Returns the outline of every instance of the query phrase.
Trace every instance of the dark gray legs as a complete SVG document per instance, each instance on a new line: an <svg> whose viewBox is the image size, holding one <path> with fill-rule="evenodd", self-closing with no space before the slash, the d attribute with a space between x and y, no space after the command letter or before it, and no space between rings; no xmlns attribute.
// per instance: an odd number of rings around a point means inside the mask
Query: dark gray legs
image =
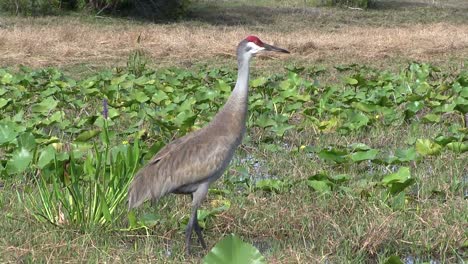
<svg viewBox="0 0 468 264"><path fill-rule="evenodd" d="M188 223L185 236L186 252L188 254L190 254L191 235L194 228L196 235L197 233L198 240L204 249L208 248L207 247L202 235L201 228L198 223L197 216L197 211L203 200L206 196L208 191L209 183L205 183L200 185L196 191L192 195L192 211L191 216Z"/></svg>
<svg viewBox="0 0 468 264"><path fill-rule="evenodd" d="M185 239L186 237L186 254L190 254L191 234L193 229L197 235L198 239L199 242L204 249L208 249L202 235L201 228L198 223L197 218L197 211L195 208L195 214L192 213L192 217L191 217L187 226Z"/></svg>

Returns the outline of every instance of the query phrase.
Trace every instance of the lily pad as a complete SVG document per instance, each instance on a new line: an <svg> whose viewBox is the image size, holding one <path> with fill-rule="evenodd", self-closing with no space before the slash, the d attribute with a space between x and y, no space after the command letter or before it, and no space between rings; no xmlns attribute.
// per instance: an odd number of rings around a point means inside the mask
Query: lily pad
<svg viewBox="0 0 468 264"><path fill-rule="evenodd" d="M237 264L241 263L258 264L262 264L266 263L265 259L257 249L251 245L242 241L242 240L233 234L226 237L215 245L203 260L203 264Z"/></svg>

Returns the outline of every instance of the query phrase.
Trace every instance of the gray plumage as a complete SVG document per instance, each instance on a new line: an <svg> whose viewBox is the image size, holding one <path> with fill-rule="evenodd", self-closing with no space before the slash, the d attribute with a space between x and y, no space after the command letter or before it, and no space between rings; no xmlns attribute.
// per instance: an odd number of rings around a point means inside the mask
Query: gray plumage
<svg viewBox="0 0 468 264"><path fill-rule="evenodd" d="M239 43L237 50L238 66L238 78L234 89L227 102L208 125L197 131L193 132L171 142L163 148L142 168L137 173L129 188L128 195L128 202L129 210L138 206L149 199L156 201L168 193L185 194L192 194L192 211L186 232L186 251L189 252L192 229L194 229L202 246L206 248L197 219L197 210L207 193L210 184L222 176L233 156L236 149L242 141L246 126L248 98L249 62L253 55L262 50L270 50L288 53L287 51L261 42L257 37L250 36Z"/></svg>

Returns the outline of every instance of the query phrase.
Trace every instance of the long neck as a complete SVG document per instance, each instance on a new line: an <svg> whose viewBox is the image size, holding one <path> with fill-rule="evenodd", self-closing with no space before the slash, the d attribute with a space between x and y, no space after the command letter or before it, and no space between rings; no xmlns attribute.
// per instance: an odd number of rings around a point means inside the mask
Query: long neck
<svg viewBox="0 0 468 264"><path fill-rule="evenodd" d="M248 99L249 66L249 58L239 56L238 61L238 75L236 84L231 94L223 108L220 111L214 118L213 123L217 123L219 122L228 127L235 130L240 129L243 131L245 128L245 124L247 115Z"/></svg>
<svg viewBox="0 0 468 264"><path fill-rule="evenodd" d="M249 60L241 57L238 62L238 74L236 84L234 89L226 104L233 103L240 105L244 105L247 106L248 94L249 71Z"/></svg>

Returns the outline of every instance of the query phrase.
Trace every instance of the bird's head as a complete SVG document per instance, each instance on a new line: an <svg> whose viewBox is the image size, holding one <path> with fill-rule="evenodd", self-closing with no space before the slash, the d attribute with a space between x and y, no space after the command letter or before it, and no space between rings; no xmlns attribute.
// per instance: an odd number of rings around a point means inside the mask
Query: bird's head
<svg viewBox="0 0 468 264"><path fill-rule="evenodd" d="M272 51L284 53L290 53L290 52L284 49L273 46L263 42L257 37L252 35L247 37L239 44L237 54L238 52L238 57L242 57L246 56L249 58L253 56L257 53L261 51Z"/></svg>

